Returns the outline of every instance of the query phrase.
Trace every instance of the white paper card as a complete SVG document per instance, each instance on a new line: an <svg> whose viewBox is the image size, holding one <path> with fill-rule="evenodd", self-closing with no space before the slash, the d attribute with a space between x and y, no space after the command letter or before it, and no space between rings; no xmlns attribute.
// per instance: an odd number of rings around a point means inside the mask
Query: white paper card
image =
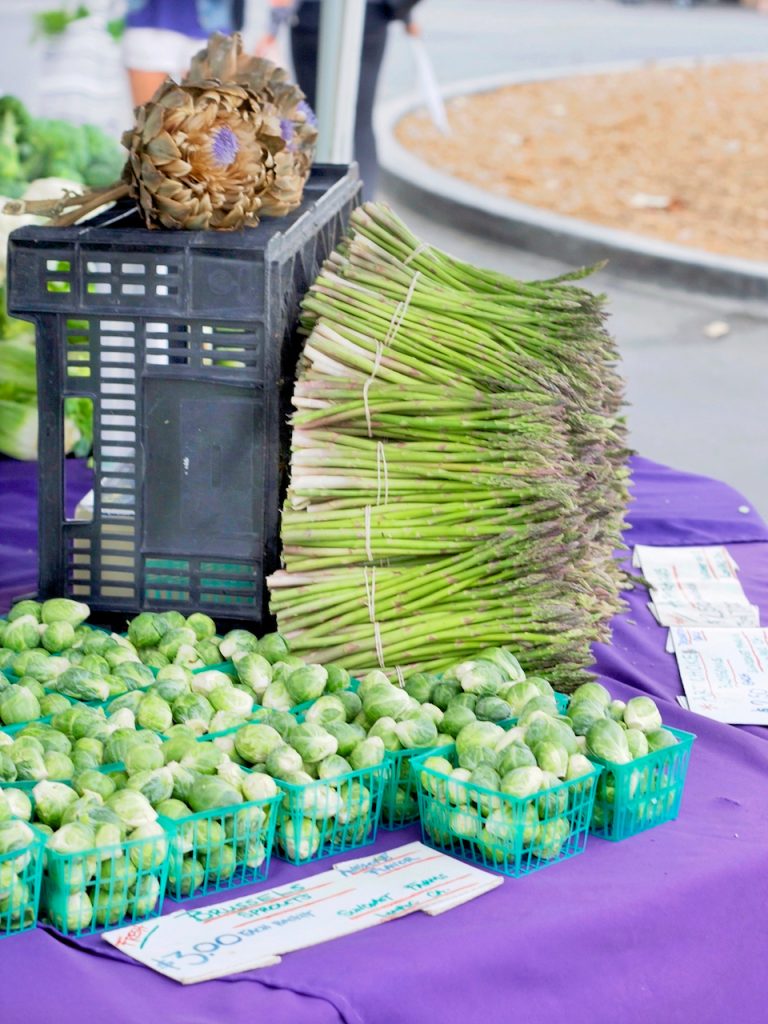
<svg viewBox="0 0 768 1024"><path fill-rule="evenodd" d="M732 724L768 724L768 629L726 629L688 630L677 628L669 631L690 711Z"/></svg>
<svg viewBox="0 0 768 1024"><path fill-rule="evenodd" d="M283 954L374 926L415 911L450 909L503 883L502 878L415 843L385 853L342 863L334 869L282 886L215 904L178 911L147 922L103 933L102 938L135 960L185 985L277 963Z"/></svg>
<svg viewBox="0 0 768 1024"><path fill-rule="evenodd" d="M642 569L644 578L653 586L675 580L696 582L710 580L735 578L738 565L724 546L658 547L638 544L634 549L633 558L633 565Z"/></svg>

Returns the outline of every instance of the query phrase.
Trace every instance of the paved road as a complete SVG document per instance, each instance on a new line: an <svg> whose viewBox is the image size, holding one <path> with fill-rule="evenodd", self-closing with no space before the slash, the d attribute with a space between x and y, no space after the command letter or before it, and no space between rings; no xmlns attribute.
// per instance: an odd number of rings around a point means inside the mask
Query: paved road
<svg viewBox="0 0 768 1024"><path fill-rule="evenodd" d="M741 490L768 517L768 430L765 410L768 375L768 304L722 299L635 283L603 272L594 284L608 295L612 326L622 352L629 401L628 416L633 444L643 455L689 470L722 478ZM765 53L768 60L768 17L730 4L681 8L666 2L626 6L607 0L489 0L469 4L458 0L424 0L420 18L438 77L444 83L530 68L693 55ZM431 222L420 211L394 204L420 235L463 257L525 278L553 275L564 266L452 229L449 224ZM394 30L382 83L382 95L388 98L414 89L415 81L407 47ZM732 328L725 338L715 341L704 336L704 328L714 320L725 320Z"/></svg>

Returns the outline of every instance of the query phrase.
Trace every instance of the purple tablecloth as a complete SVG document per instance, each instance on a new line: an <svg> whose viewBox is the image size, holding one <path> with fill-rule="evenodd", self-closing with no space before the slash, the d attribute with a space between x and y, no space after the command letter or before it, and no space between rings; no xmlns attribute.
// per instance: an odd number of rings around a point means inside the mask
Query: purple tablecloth
<svg viewBox="0 0 768 1024"><path fill-rule="evenodd" d="M165 1024L221 1024L226 1021L268 1021L272 1024L397 1024L493 1022L623 1024L765 1024L768 1014L765 956L768 940L768 730L730 727L682 711L673 700L681 688L673 657L664 653L665 631L655 624L645 606L647 595L641 589L628 595L630 610L615 620L613 644L595 647L597 672L618 697L649 692L661 702L665 722L697 734L679 819L616 845L592 837L584 855L518 880L507 879L495 892L435 919L416 914L330 943L288 955L280 965L186 988L123 958L98 937L68 941L40 929L0 942L0 1020L5 1024L82 1024L84 1009L101 1021L161 1021ZM636 459L631 541L649 543L728 543L741 569L741 580L749 597L768 611L768 529L755 513L739 511L749 503L725 485ZM0 462L0 595L34 586L31 476L14 464ZM332 861L297 869L274 859L268 886L327 868ZM375 848L396 846L417 837L416 829L382 834Z"/></svg>

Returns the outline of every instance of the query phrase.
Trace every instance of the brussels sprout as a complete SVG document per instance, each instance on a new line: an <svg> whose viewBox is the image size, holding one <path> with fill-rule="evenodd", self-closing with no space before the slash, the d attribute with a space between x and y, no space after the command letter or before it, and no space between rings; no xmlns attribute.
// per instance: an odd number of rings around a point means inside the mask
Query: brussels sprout
<svg viewBox="0 0 768 1024"><path fill-rule="evenodd" d="M63 932L75 932L87 929L93 920L93 905L87 892L83 891L70 892L64 899L63 893L58 893L47 910L53 925Z"/></svg>
<svg viewBox="0 0 768 1024"><path fill-rule="evenodd" d="M539 817L543 820L564 814L568 808L569 790L563 787L560 777L546 770L543 773L544 777L541 786L542 794L536 802Z"/></svg>
<svg viewBox="0 0 768 1024"><path fill-rule="evenodd" d="M283 739L279 732L270 726L262 724L246 725L236 733L235 740L235 748L238 754L246 761L252 764L262 763L266 762L267 757L270 752L283 744Z"/></svg>
<svg viewBox="0 0 768 1024"><path fill-rule="evenodd" d="M408 711L419 707L416 701L408 695L405 690L391 684L378 684L369 688L362 697L362 705L366 720L370 724L384 717L392 718L397 721L404 717Z"/></svg>
<svg viewBox="0 0 768 1024"><path fill-rule="evenodd" d="M602 705L604 709L608 707L612 699L610 693L605 686L596 682L590 682L580 685L571 695L569 707L569 712L576 704L582 700L587 699Z"/></svg>
<svg viewBox="0 0 768 1024"><path fill-rule="evenodd" d="M496 793L499 789L501 780L499 775L489 764L481 764L471 772L470 779L471 786ZM501 805L500 797L471 789L469 791L471 799L478 804L483 813L488 813L491 809Z"/></svg>
<svg viewBox="0 0 768 1024"><path fill-rule="evenodd" d="M18 851L23 851L36 842L35 834L29 825L24 821L12 819L0 821L0 857Z"/></svg>
<svg viewBox="0 0 768 1024"><path fill-rule="evenodd" d="M332 721L347 722L347 712L344 704L338 695L328 694L318 698L306 712L304 717L306 722L323 726Z"/></svg>
<svg viewBox="0 0 768 1024"><path fill-rule="evenodd" d="M173 678L165 677L162 679L158 676L151 689L155 694L172 705L175 700L184 694L191 692L189 684L184 678ZM180 666L167 666L167 667L184 671Z"/></svg>
<svg viewBox="0 0 768 1024"><path fill-rule="evenodd" d="M283 636L279 632L266 635L258 641L253 649L273 665L289 654L289 645Z"/></svg>
<svg viewBox="0 0 768 1024"><path fill-rule="evenodd" d="M287 711L291 709L294 705L294 701L288 691L284 682L274 679L263 692L261 697L262 705L266 708Z"/></svg>
<svg viewBox="0 0 768 1024"><path fill-rule="evenodd" d="M126 661L114 667L114 674L125 681L129 690L143 689L151 685L155 682L155 678L150 668L140 662L134 661Z"/></svg>
<svg viewBox="0 0 768 1024"><path fill-rule="evenodd" d="M646 696L640 696L629 699L623 711L623 720L629 729L636 729L646 734L653 732L662 727L662 720L660 712L652 699Z"/></svg>
<svg viewBox="0 0 768 1024"><path fill-rule="evenodd" d="M347 758L351 752L358 743L367 737L365 731L361 726L350 723L334 722L329 722L324 726L327 732L334 737L337 741L338 746L337 753ZM375 726L370 730L373 733Z"/></svg>
<svg viewBox="0 0 768 1024"><path fill-rule="evenodd" d="M75 629L76 640L79 647L83 654L102 654L105 650L117 646L117 641L110 635L100 630L92 630L82 626Z"/></svg>
<svg viewBox="0 0 768 1024"><path fill-rule="evenodd" d="M162 745L160 750L161 758L161 763L178 762L187 754L196 749L197 745L195 734L190 731L186 731L186 727L182 727L185 731L180 734L176 734L168 738ZM138 762L142 766L136 769L141 770L146 767L158 767L158 764L141 764L141 755ZM130 770L130 764L126 761L126 768Z"/></svg>
<svg viewBox="0 0 768 1024"><path fill-rule="evenodd" d="M487 696L479 698L475 706L474 713L478 720L497 722L505 720L512 717L511 706L504 700L497 696Z"/></svg>
<svg viewBox="0 0 768 1024"><path fill-rule="evenodd" d="M408 718L396 724L395 729L396 735L404 749L423 748L435 745L438 733L435 723L429 715L420 712L418 717Z"/></svg>
<svg viewBox="0 0 768 1024"><path fill-rule="evenodd" d="M497 695L505 682L505 676L497 666L490 662L478 660L473 662L465 662L458 666L454 670L461 683L462 690L480 696L486 696Z"/></svg>
<svg viewBox="0 0 768 1024"><path fill-rule="evenodd" d="M587 696L578 701L571 700L567 714L573 730L577 736L586 736L592 724L605 718L608 705L592 699Z"/></svg>
<svg viewBox="0 0 768 1024"><path fill-rule="evenodd" d="M203 613L196 612L189 615L186 619L186 627L193 631L198 641L208 639L216 635L216 626L214 620L209 616Z"/></svg>
<svg viewBox="0 0 768 1024"><path fill-rule="evenodd" d="M512 770L502 777L500 783L500 788L502 792L510 796L521 798L532 796L541 789L545 778L543 771L535 766L524 766Z"/></svg>
<svg viewBox="0 0 768 1024"><path fill-rule="evenodd" d="M39 700L41 717L48 717L59 713L70 707L70 703L64 696L57 693L49 693Z"/></svg>
<svg viewBox="0 0 768 1024"><path fill-rule="evenodd" d="M167 620L155 613L143 612L128 623L128 638L136 649L156 647L164 635L171 627Z"/></svg>
<svg viewBox="0 0 768 1024"><path fill-rule="evenodd" d="M4 750L0 749L0 782L12 782L16 780L17 776L17 770L14 760Z"/></svg>
<svg viewBox="0 0 768 1024"><path fill-rule="evenodd" d="M285 679L285 687L294 705L319 698L324 691L328 676L327 670L321 665L306 665L292 671Z"/></svg>
<svg viewBox="0 0 768 1024"><path fill-rule="evenodd" d="M12 817L19 818L27 821L31 820L32 814L32 807L31 800L24 791L13 787L7 787L2 790L2 794Z"/></svg>
<svg viewBox="0 0 768 1024"><path fill-rule="evenodd" d="M141 877L132 894L134 913L137 918L147 916L153 912L160 898L160 882L155 875L150 874Z"/></svg>
<svg viewBox="0 0 768 1024"><path fill-rule="evenodd" d="M626 738L630 753L632 760L645 756L649 751L648 741L644 732L637 728L628 728L626 731Z"/></svg>
<svg viewBox="0 0 768 1024"><path fill-rule="evenodd" d="M241 785L241 790L246 801L256 801L268 799L278 794L278 787L272 778L264 772L249 772L243 777Z"/></svg>
<svg viewBox="0 0 768 1024"><path fill-rule="evenodd" d="M289 741L291 745L305 763L318 762L337 752L338 746L336 739L321 726L308 722L295 727L289 735Z"/></svg>
<svg viewBox="0 0 768 1024"><path fill-rule="evenodd" d="M162 768L166 762L165 753L165 743L160 749L145 743L139 742L128 747L123 760L128 777Z"/></svg>
<svg viewBox="0 0 768 1024"><path fill-rule="evenodd" d="M42 605L40 618L42 623L48 624L62 622L69 623L73 628L80 625L90 614L90 609L86 604L65 598L54 598L45 601Z"/></svg>
<svg viewBox="0 0 768 1024"><path fill-rule="evenodd" d="M295 819L289 817L280 822L277 834L279 844L285 852L287 857L293 861L305 861L312 857L319 849L322 837L320 831L314 823L307 818Z"/></svg>
<svg viewBox="0 0 768 1024"><path fill-rule="evenodd" d="M661 728L645 735L648 743L649 752L667 748L677 744L678 740L671 731L665 728Z"/></svg>
<svg viewBox="0 0 768 1024"><path fill-rule="evenodd" d="M78 700L87 701L91 700L104 701L110 696L109 686L104 679L78 667L72 667L60 674L56 679L54 684L56 691Z"/></svg>
<svg viewBox="0 0 768 1024"><path fill-rule="evenodd" d="M505 734L503 729L494 723L476 721L465 726L458 734L456 738L456 747L460 766L472 770L482 763L488 763L494 768L500 759L495 750L496 745L503 739Z"/></svg>
<svg viewBox="0 0 768 1024"><path fill-rule="evenodd" d="M71 623L64 621L58 621L46 626L40 637L42 645L46 650L52 653L63 651L71 647L75 640L75 630Z"/></svg>
<svg viewBox="0 0 768 1024"><path fill-rule="evenodd" d="M202 775L211 775L216 773L218 768L226 758L226 754L219 747L212 743L198 743L185 754L180 763L183 767Z"/></svg>
<svg viewBox="0 0 768 1024"><path fill-rule="evenodd" d="M445 734L455 738L464 727L476 721L476 717L472 709L462 704L458 704L452 701L447 708L440 723L440 727Z"/></svg>
<svg viewBox="0 0 768 1024"><path fill-rule="evenodd" d="M59 782L43 780L37 783L32 791L35 804L36 817L43 823L54 829L58 829L61 823L61 818L64 810L67 805L77 800L77 792L69 786Z"/></svg>
<svg viewBox="0 0 768 1024"><path fill-rule="evenodd" d="M52 750L44 752L43 759L46 771L46 778L59 781L66 780L71 780L75 772L74 764L70 757L59 751Z"/></svg>
<svg viewBox="0 0 768 1024"><path fill-rule="evenodd" d="M174 717L171 705L156 694L148 691L140 705L136 717L137 723L144 728L161 733L171 726Z"/></svg>
<svg viewBox="0 0 768 1024"><path fill-rule="evenodd" d="M272 666L268 660L254 651L243 653L236 653L234 661L235 667L239 680L248 686L257 696L263 694L272 679Z"/></svg>
<svg viewBox="0 0 768 1024"><path fill-rule="evenodd" d="M537 834L533 851L535 855L542 859L549 860L555 859L560 855L562 848L570 833L570 824L566 817L557 817L540 824Z"/></svg>
<svg viewBox="0 0 768 1024"><path fill-rule="evenodd" d="M153 668L158 670L164 667L168 667L171 663L166 655L161 652L156 648L141 648L138 653L138 660L146 667L151 669ZM133 660L128 658L121 658L126 663Z"/></svg>
<svg viewBox="0 0 768 1024"><path fill-rule="evenodd" d="M498 766L498 771L502 777L517 768L536 766L536 757L531 749L523 743L515 742L504 747L500 759Z"/></svg>
<svg viewBox="0 0 768 1024"><path fill-rule="evenodd" d="M618 700L612 700L607 708L607 715L616 722L623 723L623 717L626 706L625 702Z"/></svg>
<svg viewBox="0 0 768 1024"><path fill-rule="evenodd" d="M487 836L496 841L504 848L515 846L518 842L524 847L530 847L536 839L539 828L539 820L535 807L531 802L521 807L512 807L508 805L492 810L485 822L485 829ZM506 856L514 856L513 850L507 848Z"/></svg>
<svg viewBox="0 0 768 1024"><path fill-rule="evenodd" d="M183 694L174 700L171 706L173 721L179 724L183 724L193 729L200 735L206 732L214 711L208 700L201 694L192 692Z"/></svg>
<svg viewBox="0 0 768 1024"><path fill-rule="evenodd" d="M225 660L230 659L234 660L236 655L251 652L265 653L259 649L259 641L253 634L248 631L240 629L236 629L228 632L224 637L219 644L219 648L221 656Z"/></svg>
<svg viewBox="0 0 768 1024"><path fill-rule="evenodd" d="M233 713L245 718L251 713L254 703L253 697L229 684L217 687L208 694L208 700L216 711L224 711Z"/></svg>
<svg viewBox="0 0 768 1024"><path fill-rule="evenodd" d="M432 679L429 675L422 673L415 673L408 678L405 682L405 691L421 705L430 701L430 694L434 683Z"/></svg>
<svg viewBox="0 0 768 1024"><path fill-rule="evenodd" d="M13 753L13 757L17 772L16 781L39 781L47 778L47 772L43 755L34 748L19 748Z"/></svg>
<svg viewBox="0 0 768 1024"><path fill-rule="evenodd" d="M4 630L3 641L4 647L15 652L20 652L38 647L39 636L38 621L33 615L23 615L7 623Z"/></svg>
<svg viewBox="0 0 768 1024"><path fill-rule="evenodd" d="M89 794L97 794L105 801L116 789L114 780L107 774L91 769L78 773L73 779L72 784L77 793L81 796Z"/></svg>
<svg viewBox="0 0 768 1024"><path fill-rule="evenodd" d="M41 714L39 701L29 689L23 686L14 685L9 687L0 693L0 718L4 724L8 725L26 722L39 718Z"/></svg>
<svg viewBox="0 0 768 1024"><path fill-rule="evenodd" d="M393 752L398 752L402 747L397 731L397 723L393 717L385 716L373 723L368 732L368 737L377 737L381 739L384 744L386 750ZM351 749L346 752L351 752Z"/></svg>
<svg viewBox="0 0 768 1024"><path fill-rule="evenodd" d="M172 859L168 874L168 883L172 893L176 893L185 897L190 895L203 885L205 881L205 872L201 862L191 857L184 857L180 862Z"/></svg>
<svg viewBox="0 0 768 1024"><path fill-rule="evenodd" d="M347 759L337 754L333 754L320 761L317 767L318 774L318 778L323 779L335 778L341 775L351 772L352 768Z"/></svg>
<svg viewBox="0 0 768 1024"><path fill-rule="evenodd" d="M325 665L328 676L326 682L325 689L326 693L337 693L348 690L351 684L351 678L347 670L343 666L333 663Z"/></svg>
<svg viewBox="0 0 768 1024"><path fill-rule="evenodd" d="M632 760L624 729L616 722L611 719L602 719L593 723L587 733L587 747L589 754L616 764L625 764Z"/></svg>
<svg viewBox="0 0 768 1024"><path fill-rule="evenodd" d="M441 710L445 711L456 696L461 693L461 684L456 680L445 680L433 686L430 695L430 702L436 706Z"/></svg>
<svg viewBox="0 0 768 1024"><path fill-rule="evenodd" d="M187 802L194 812L198 812L233 806L243 803L243 796L240 791L217 776L204 776L197 779Z"/></svg>
<svg viewBox="0 0 768 1024"><path fill-rule="evenodd" d="M392 685L389 677L380 670L376 669L369 672L360 682L357 689L358 694L363 701L369 690L375 686L382 685Z"/></svg>
<svg viewBox="0 0 768 1024"><path fill-rule="evenodd" d="M157 646L158 650L170 660L173 661L179 653L180 648L184 646L194 646L198 638L194 630L185 626L181 627L171 628L162 636Z"/></svg>
<svg viewBox="0 0 768 1024"><path fill-rule="evenodd" d="M40 602L32 599L24 599L14 604L7 614L7 621L12 622L23 616L33 616L38 623L41 621L41 612L42 606Z"/></svg>
<svg viewBox="0 0 768 1024"><path fill-rule="evenodd" d="M198 640L194 645L194 649L197 655L197 660L201 661L204 666L214 666L220 664L222 660L220 652L217 643L213 640Z"/></svg>
<svg viewBox="0 0 768 1024"><path fill-rule="evenodd" d="M105 804L110 807L125 825L130 828L136 828L142 825L155 821L157 817L157 813L147 799L140 791L129 789L118 790L106 799Z"/></svg>
<svg viewBox="0 0 768 1024"><path fill-rule="evenodd" d="M354 770L359 770L376 766L384 761L385 753L385 746L380 737L372 736L358 743L349 754L348 760Z"/></svg>
<svg viewBox="0 0 768 1024"><path fill-rule="evenodd" d="M534 698L543 696L541 691L534 682L526 680L522 680L502 688L499 694L509 705L511 713L510 717L518 717L528 702Z"/></svg>
<svg viewBox="0 0 768 1024"><path fill-rule="evenodd" d="M543 771L549 772L562 779L567 771L569 754L565 747L553 741L545 740L531 746L538 765Z"/></svg>
<svg viewBox="0 0 768 1024"><path fill-rule="evenodd" d="M288 774L302 769L303 763L301 755L289 745L282 743L269 751L265 760L266 773L278 778L283 778Z"/></svg>
<svg viewBox="0 0 768 1024"><path fill-rule="evenodd" d="M131 861L140 872L159 871L163 864L167 851L167 842L164 830L156 820L140 826L130 832L127 838L130 843L138 841L137 845L133 845L129 848L128 853Z"/></svg>
<svg viewBox="0 0 768 1024"><path fill-rule="evenodd" d="M585 755L576 753L569 756L567 771L565 777L565 781L571 781L591 773L595 770L593 765Z"/></svg>

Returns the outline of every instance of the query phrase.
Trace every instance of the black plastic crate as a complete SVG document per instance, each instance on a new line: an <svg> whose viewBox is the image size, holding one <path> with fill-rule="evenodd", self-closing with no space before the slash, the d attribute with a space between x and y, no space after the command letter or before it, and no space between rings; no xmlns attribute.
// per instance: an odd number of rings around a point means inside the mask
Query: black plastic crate
<svg viewBox="0 0 768 1024"><path fill-rule="evenodd" d="M71 228L27 227L14 231L9 242L8 299L10 314L36 323L39 415L39 596L69 595L89 603L98 619L113 621L146 609L204 610L223 622L257 624L267 616L265 578L279 561L279 508L286 458L288 404L298 349L295 330L301 298L345 230L351 210L358 201L359 181L354 167L314 166L300 208L283 219L265 219L258 227L235 232L146 230L131 206L117 207L85 224ZM92 399L94 412L94 478L92 519L66 518L63 400L79 395Z"/></svg>

